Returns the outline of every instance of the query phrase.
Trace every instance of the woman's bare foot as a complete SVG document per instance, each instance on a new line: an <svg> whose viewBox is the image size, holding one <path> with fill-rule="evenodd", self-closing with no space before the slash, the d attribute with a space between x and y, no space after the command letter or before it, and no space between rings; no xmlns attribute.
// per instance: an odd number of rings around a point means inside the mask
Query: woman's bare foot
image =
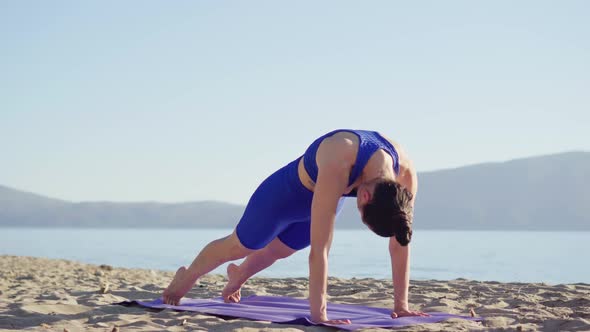
<svg viewBox="0 0 590 332"><path fill-rule="evenodd" d="M195 281L191 280L189 273L187 273L186 267L182 266L177 271L173 279L167 288L163 291L163 302L167 304L175 305L179 304L180 300L193 286Z"/></svg>
<svg viewBox="0 0 590 332"><path fill-rule="evenodd" d="M230 263L227 268L228 282L224 288L222 292L222 296L226 303L236 303L240 301L241 297L241 286L243 285L243 281L240 280L239 275L239 266L233 263Z"/></svg>

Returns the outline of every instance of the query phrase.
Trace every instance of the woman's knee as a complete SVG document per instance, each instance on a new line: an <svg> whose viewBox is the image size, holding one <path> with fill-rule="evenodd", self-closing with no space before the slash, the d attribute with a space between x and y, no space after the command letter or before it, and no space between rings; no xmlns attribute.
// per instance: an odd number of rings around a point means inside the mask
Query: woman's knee
<svg viewBox="0 0 590 332"><path fill-rule="evenodd" d="M225 239L227 247L228 252L232 260L239 259L243 258L255 251L244 246L240 241L235 232L234 232Z"/></svg>
<svg viewBox="0 0 590 332"><path fill-rule="evenodd" d="M291 248L287 245L284 243L277 237L269 244L269 250L267 251L273 255L275 259L281 259L286 258L290 256L298 250L296 250Z"/></svg>

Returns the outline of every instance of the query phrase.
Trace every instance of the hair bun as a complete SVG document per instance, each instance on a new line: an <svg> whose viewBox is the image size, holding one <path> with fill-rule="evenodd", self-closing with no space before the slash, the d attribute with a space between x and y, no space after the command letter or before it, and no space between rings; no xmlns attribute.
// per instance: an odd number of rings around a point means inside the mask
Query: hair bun
<svg viewBox="0 0 590 332"><path fill-rule="evenodd" d="M407 231L397 232L396 231L395 237L398 242L403 246L407 246L410 243L412 235L412 230L410 229L405 230Z"/></svg>

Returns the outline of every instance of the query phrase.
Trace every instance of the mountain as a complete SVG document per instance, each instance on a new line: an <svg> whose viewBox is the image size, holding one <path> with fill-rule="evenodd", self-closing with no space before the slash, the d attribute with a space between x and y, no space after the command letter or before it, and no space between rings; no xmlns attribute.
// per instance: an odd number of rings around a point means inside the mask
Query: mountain
<svg viewBox="0 0 590 332"><path fill-rule="evenodd" d="M419 173L419 189L416 206L414 226L418 229L512 230L559 230L563 231L590 230L590 166L590 152L570 152L552 155L527 158L497 163L488 163L451 169ZM0 226L21 227L29 226L60 227L186 227L231 228L235 226L243 211L243 206L219 202L208 201L170 204L157 203L67 202L0 186ZM337 228L361 228L366 227L360 222L354 199L348 199L337 221Z"/></svg>
<svg viewBox="0 0 590 332"><path fill-rule="evenodd" d="M0 226L23 227L33 226L40 227L102 227L106 228L121 227L192 227L225 228L232 227L241 215L243 211L243 207L239 205L210 201L166 204L149 202L141 203L87 202L75 203L48 198L34 194L19 191L0 185Z"/></svg>
<svg viewBox="0 0 590 332"><path fill-rule="evenodd" d="M590 152L569 152L559 154L513 160L505 162L480 164L452 169L420 173L418 177L419 186L416 203L414 227L421 229L507 230L559 230L563 231L590 230ZM353 208L349 206L347 210L343 210L342 219L348 227L353 214Z"/></svg>

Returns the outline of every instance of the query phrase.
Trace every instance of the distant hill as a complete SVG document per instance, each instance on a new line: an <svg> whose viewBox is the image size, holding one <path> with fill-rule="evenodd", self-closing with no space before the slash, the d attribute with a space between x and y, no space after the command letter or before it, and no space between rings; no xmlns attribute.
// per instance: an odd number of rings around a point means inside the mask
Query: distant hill
<svg viewBox="0 0 590 332"><path fill-rule="evenodd" d="M570 152L560 154L520 159L497 163L488 163L451 169L420 173L415 215L415 227L425 229L501 230L560 230L565 231L590 230L590 152ZM353 214L353 208L349 206L343 212L342 221L348 226Z"/></svg>
<svg viewBox="0 0 590 332"><path fill-rule="evenodd" d="M419 174L419 187L415 215L415 227L421 229L514 230L590 230L590 152L570 152L559 154L514 160L506 162L482 164ZM31 226L52 227L189 227L230 228L235 226L243 211L243 206L219 202L208 201L170 204L146 202L142 203L87 202L76 203L59 200L0 186L0 226L21 227ZM348 199L337 223L337 228L365 228L359 219L355 199Z"/></svg>
<svg viewBox="0 0 590 332"><path fill-rule="evenodd" d="M0 226L23 227L35 226L39 227L95 227L102 228L125 227L200 227L215 228L232 227L242 214L244 208L239 205L210 201L166 204L153 202L137 203L91 202L74 203L53 199L0 186Z"/></svg>

